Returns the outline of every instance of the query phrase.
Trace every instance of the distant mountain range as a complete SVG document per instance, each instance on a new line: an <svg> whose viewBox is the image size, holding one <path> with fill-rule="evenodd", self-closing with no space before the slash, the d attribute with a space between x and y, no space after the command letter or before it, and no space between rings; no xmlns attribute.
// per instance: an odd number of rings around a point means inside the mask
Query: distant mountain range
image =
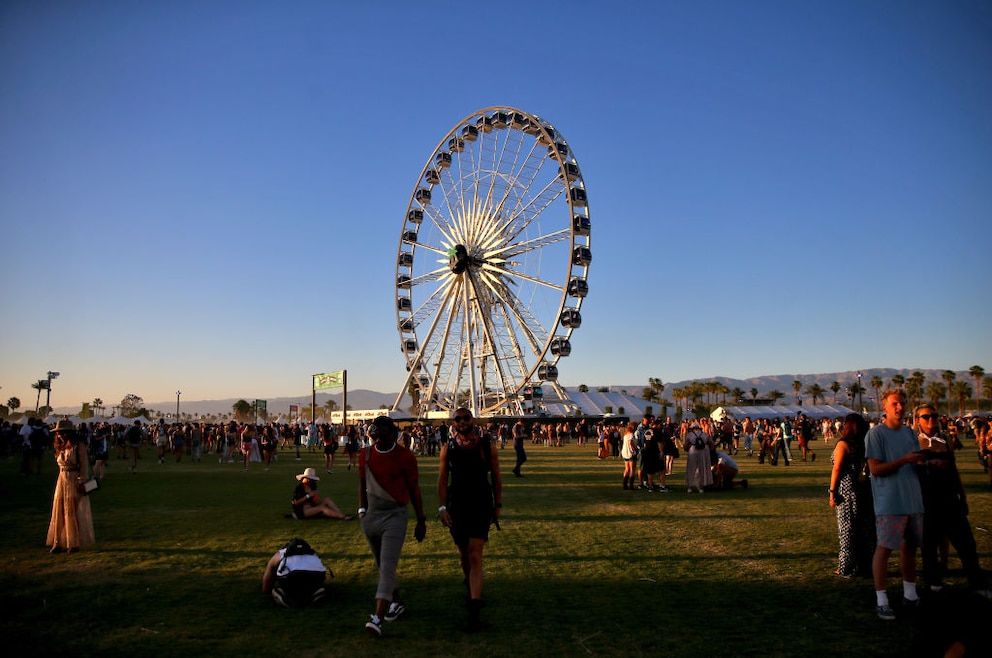
<svg viewBox="0 0 992 658"><path fill-rule="evenodd" d="M671 390L696 382L719 381L731 389L740 387L745 393L745 397L750 397L750 389L757 388L759 399L773 389L785 393L787 401L794 396L793 381L801 381L803 389L814 383L819 384L826 392L826 401L833 402L833 395L829 388L835 380L845 387L857 380L858 370L828 373L810 374L787 374L740 379L719 376L672 382L664 381L665 389L661 396L671 399ZM942 370L877 368L861 371L865 397L875 395L869 383L873 376L880 376L887 389L893 376L900 375L907 379L917 370L921 370L927 377L927 381L941 381ZM357 410L389 407L395 402L398 392L384 393L361 389L348 392L348 403L351 408ZM196 415L230 413L234 404L240 399L253 400L245 398L227 398L229 399L194 401L181 400L180 412ZM266 400L268 413L276 415L288 414L290 405L310 406L310 393L301 396L270 398ZM626 391L632 396L638 396L649 383L643 382L625 385L609 385L610 391ZM175 400L160 402L146 402L146 408L165 413L175 412ZM328 399L334 399L341 408L342 394L317 393L316 400L318 407L322 407ZM969 382L974 389L974 381L969 371L956 371L958 381ZM79 412L79 407L57 407L53 413L73 415ZM592 391L606 385L586 384ZM838 401L844 401L844 389L838 393ZM566 386L566 389L574 389L578 386ZM981 395L981 391L975 391L975 395ZM807 397L805 393L800 393L803 398Z"/></svg>

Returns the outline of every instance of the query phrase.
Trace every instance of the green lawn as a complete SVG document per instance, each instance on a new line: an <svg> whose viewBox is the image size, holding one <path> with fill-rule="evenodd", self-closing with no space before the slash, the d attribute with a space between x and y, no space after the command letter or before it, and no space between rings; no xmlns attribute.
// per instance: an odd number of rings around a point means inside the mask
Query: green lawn
<svg viewBox="0 0 992 658"><path fill-rule="evenodd" d="M0 576L0 631L9 648L70 656L285 656L365 655L440 656L715 656L902 655L912 641L912 621L881 622L873 615L874 595L869 580L841 580L832 574L836 558L836 521L827 501L829 446L817 441L818 462L775 467L741 456L742 474L750 480L750 489L690 496L681 488L684 459L677 462L671 495L622 491L620 462L595 460L595 447L530 447L525 478L505 480L502 532L494 532L486 551L486 618L493 626L479 635L464 635L464 593L453 544L431 512L427 539L419 546L410 535L399 570L409 614L386 627L380 641L367 638L363 626L373 606L376 572L357 522L285 520L295 474L312 465L323 475L322 455L307 453L299 463L286 451L268 473L255 463L246 474L238 464L218 464L214 455L199 463L157 463L147 448L136 477L128 474L125 461L112 460L105 486L91 497L98 544L73 555L49 555L44 547L56 466L47 460L43 476L20 476L15 458L0 462L0 540L4 558ZM308 610L282 610L260 592L260 575L269 556L294 535L308 538L334 572L327 602ZM992 553L992 495L969 442L960 459L970 497L972 522L984 566ZM339 464L320 488L348 512L357 508L357 474ZM420 459L426 509L436 510L436 459ZM890 596L897 596L896 560L891 561ZM955 555L949 584L962 582Z"/></svg>

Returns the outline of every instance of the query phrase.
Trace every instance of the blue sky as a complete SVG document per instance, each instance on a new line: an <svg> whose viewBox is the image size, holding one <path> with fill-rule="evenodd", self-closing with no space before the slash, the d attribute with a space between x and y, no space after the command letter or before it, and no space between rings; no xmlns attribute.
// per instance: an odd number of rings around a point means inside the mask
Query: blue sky
<svg viewBox="0 0 992 658"><path fill-rule="evenodd" d="M152 402L174 399L257 398L307 394L310 373L347 368L350 388L396 391L406 377L394 312L394 262L404 213L421 170L438 141L463 118L487 106L507 105L540 115L565 135L582 168L593 226L590 290L570 357L559 364L561 383L590 385L879 368L992 368L989 247L992 225L992 11L976 2L537 2L524 4L436 2L13 2L0 5L0 210L6 255L0 261L6 313L0 338L0 398L18 397L33 409L32 382L57 369L52 405L74 405L98 397L113 405L130 392Z"/></svg>

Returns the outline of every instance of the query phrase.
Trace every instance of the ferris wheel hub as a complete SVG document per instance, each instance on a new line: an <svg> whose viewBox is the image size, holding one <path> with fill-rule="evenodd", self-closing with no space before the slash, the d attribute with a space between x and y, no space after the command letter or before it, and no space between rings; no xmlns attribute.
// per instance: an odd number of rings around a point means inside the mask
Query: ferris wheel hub
<svg viewBox="0 0 992 658"><path fill-rule="evenodd" d="M457 275L465 272L472 263L472 259L469 255L465 246L461 244L457 244L449 250L449 267L452 273Z"/></svg>

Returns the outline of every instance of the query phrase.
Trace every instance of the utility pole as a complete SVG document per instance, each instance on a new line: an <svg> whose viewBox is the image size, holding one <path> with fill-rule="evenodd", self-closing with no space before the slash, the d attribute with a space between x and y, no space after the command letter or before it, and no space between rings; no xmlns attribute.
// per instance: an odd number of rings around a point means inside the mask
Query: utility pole
<svg viewBox="0 0 992 658"><path fill-rule="evenodd" d="M46 406L48 409L49 414L51 414L50 396L51 388L51 381L56 378L61 374L56 371L48 371L47 374L46 399Z"/></svg>

